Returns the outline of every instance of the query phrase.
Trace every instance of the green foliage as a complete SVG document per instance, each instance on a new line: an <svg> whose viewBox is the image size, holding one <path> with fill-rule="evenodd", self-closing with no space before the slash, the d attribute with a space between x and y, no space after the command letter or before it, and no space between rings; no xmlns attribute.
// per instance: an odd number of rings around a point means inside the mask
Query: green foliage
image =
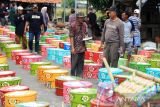
<svg viewBox="0 0 160 107"><path fill-rule="evenodd" d="M108 9L106 8L108 8L112 5L112 1L114 0L88 0L91 5L93 5L94 9L98 10L102 10L103 11Z"/></svg>

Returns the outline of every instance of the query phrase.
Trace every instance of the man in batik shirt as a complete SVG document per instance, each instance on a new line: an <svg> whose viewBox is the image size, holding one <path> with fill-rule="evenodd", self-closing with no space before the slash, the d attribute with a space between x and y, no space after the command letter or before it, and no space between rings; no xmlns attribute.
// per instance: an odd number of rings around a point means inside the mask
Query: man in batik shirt
<svg viewBox="0 0 160 107"><path fill-rule="evenodd" d="M87 25L84 21L84 15L81 13L77 14L76 15L76 21L71 24L70 33L71 49L71 75L74 76L79 76L81 77L83 73L84 59L84 57L86 49L85 42L84 43L83 39L87 32Z"/></svg>

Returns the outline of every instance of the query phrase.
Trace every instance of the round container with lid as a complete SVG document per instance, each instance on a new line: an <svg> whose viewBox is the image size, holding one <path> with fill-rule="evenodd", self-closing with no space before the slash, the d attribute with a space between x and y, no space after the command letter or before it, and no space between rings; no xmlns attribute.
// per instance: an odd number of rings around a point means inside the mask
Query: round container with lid
<svg viewBox="0 0 160 107"><path fill-rule="evenodd" d="M70 81L68 82L64 82L63 85L63 97L64 103L70 103L70 95L69 97L70 90L78 88L92 88L92 83L85 81Z"/></svg>
<svg viewBox="0 0 160 107"><path fill-rule="evenodd" d="M30 51L27 50L14 50L11 52L12 60L16 60L16 54L21 53L26 53Z"/></svg>
<svg viewBox="0 0 160 107"><path fill-rule="evenodd" d="M21 84L22 79L19 77L3 77L5 78L0 78L0 87L8 86L17 85Z"/></svg>
<svg viewBox="0 0 160 107"><path fill-rule="evenodd" d="M143 55L131 55L131 62L140 62L144 63L147 62L147 57Z"/></svg>
<svg viewBox="0 0 160 107"><path fill-rule="evenodd" d="M17 53L16 56L16 64L19 65L19 64L22 65L22 57L25 56L30 56L34 54L32 53Z"/></svg>
<svg viewBox="0 0 160 107"><path fill-rule="evenodd" d="M40 62L42 58L42 56L38 55L31 55L29 56L22 56L22 64L26 64L25 65L32 63L30 62Z"/></svg>
<svg viewBox="0 0 160 107"><path fill-rule="evenodd" d="M123 58L119 58L118 65L125 66L129 65L128 64L128 59Z"/></svg>
<svg viewBox="0 0 160 107"><path fill-rule="evenodd" d="M0 74L0 78L7 77L11 77L9 76L14 77L16 73L15 71L1 71Z"/></svg>
<svg viewBox="0 0 160 107"><path fill-rule="evenodd" d="M7 64L7 57L4 55L0 55L0 64Z"/></svg>
<svg viewBox="0 0 160 107"><path fill-rule="evenodd" d="M9 65L7 64L0 64L0 71L4 71L9 70Z"/></svg>
<svg viewBox="0 0 160 107"><path fill-rule="evenodd" d="M71 68L71 56L64 56L63 59L63 64L65 68Z"/></svg>
<svg viewBox="0 0 160 107"><path fill-rule="evenodd" d="M30 65L31 70L30 68L30 74L34 76L37 75L37 71L39 66L47 65L51 65L51 62L31 62Z"/></svg>
<svg viewBox="0 0 160 107"><path fill-rule="evenodd" d="M7 93L17 91L29 90L29 87L28 86L16 85L14 86L8 86L0 88L1 97L1 101L2 107L4 106L5 100L4 95Z"/></svg>
<svg viewBox="0 0 160 107"><path fill-rule="evenodd" d="M47 102L40 101L36 101L34 102L29 102L16 104L16 106L14 107L49 107L51 105Z"/></svg>
<svg viewBox="0 0 160 107"><path fill-rule="evenodd" d="M69 74L69 71L61 69L54 69L50 70L45 70L44 73L44 78L46 82L51 86L48 87L52 88L55 88L55 81L56 77L60 76L64 76Z"/></svg>
<svg viewBox="0 0 160 107"><path fill-rule="evenodd" d="M147 58L151 58L151 56L154 52L155 54L155 51L149 51L145 50L141 50L137 53L139 53L139 55L143 55L147 57Z"/></svg>
<svg viewBox="0 0 160 107"><path fill-rule="evenodd" d="M48 65L44 65L46 66L40 66L38 67L37 76L39 81L43 83L45 83L44 74L45 76L44 71L46 70L59 69L61 68L58 66Z"/></svg>
<svg viewBox="0 0 160 107"><path fill-rule="evenodd" d="M98 72L101 66L100 64L90 63L86 64L85 63L83 70L83 77L86 78L91 78L98 79Z"/></svg>
<svg viewBox="0 0 160 107"><path fill-rule="evenodd" d="M29 90L27 91L20 91L10 92L6 94L5 95L5 106L8 107L15 107L16 104L26 102L31 102L36 101L37 97L37 92L35 91Z"/></svg>
<svg viewBox="0 0 160 107"><path fill-rule="evenodd" d="M74 89L70 91L71 106L72 107L77 107L79 105L85 105L86 107L90 107L90 101L95 98L96 98L97 90L93 88L77 88L79 89Z"/></svg>

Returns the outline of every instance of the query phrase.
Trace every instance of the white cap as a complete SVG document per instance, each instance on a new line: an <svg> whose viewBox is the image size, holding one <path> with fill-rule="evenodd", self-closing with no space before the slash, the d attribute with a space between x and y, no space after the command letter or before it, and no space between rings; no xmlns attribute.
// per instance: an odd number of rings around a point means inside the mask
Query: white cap
<svg viewBox="0 0 160 107"><path fill-rule="evenodd" d="M134 12L134 13L139 14L140 13L139 9L135 9Z"/></svg>
<svg viewBox="0 0 160 107"><path fill-rule="evenodd" d="M23 10L23 7L22 6L18 6L17 10L18 9L19 10Z"/></svg>

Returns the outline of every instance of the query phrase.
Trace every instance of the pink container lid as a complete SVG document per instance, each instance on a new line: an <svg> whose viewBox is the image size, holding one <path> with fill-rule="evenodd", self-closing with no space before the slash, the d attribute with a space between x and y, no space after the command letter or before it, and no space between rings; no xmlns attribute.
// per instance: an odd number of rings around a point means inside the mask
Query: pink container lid
<svg viewBox="0 0 160 107"><path fill-rule="evenodd" d="M0 90L0 92L6 93L15 91L28 90L29 90L29 87L28 86L18 85L14 85L16 86L12 86L2 87Z"/></svg>
<svg viewBox="0 0 160 107"><path fill-rule="evenodd" d="M27 50L13 50L12 52L14 53L19 52L30 52Z"/></svg>
<svg viewBox="0 0 160 107"><path fill-rule="evenodd" d="M65 82L63 83L64 87L77 88L81 87L81 88L85 87L89 87L92 86L92 83L85 81L68 81L70 82Z"/></svg>
<svg viewBox="0 0 160 107"><path fill-rule="evenodd" d="M1 76L12 74L15 74L17 72L13 71L1 71L0 73L0 77Z"/></svg>
<svg viewBox="0 0 160 107"><path fill-rule="evenodd" d="M31 55L27 56L22 56L22 58L42 58L42 56L38 55Z"/></svg>

